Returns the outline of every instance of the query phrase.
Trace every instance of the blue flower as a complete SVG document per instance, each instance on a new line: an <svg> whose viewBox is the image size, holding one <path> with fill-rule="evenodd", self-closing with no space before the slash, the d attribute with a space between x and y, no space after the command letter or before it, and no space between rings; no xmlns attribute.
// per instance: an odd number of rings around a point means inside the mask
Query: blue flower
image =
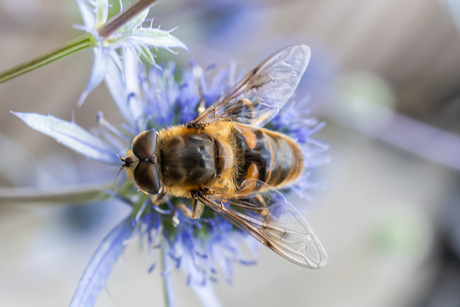
<svg viewBox="0 0 460 307"><path fill-rule="evenodd" d="M160 259L152 258L151 271L157 266L160 261L167 291L173 291L169 286L173 268L180 269L187 277L187 283L196 290L205 306L217 306L216 298L210 294L209 281L215 282L222 279L231 284L234 264L252 265L256 263L255 258L260 244L253 238L210 210L205 210L201 218L197 220L191 219L175 209L181 203L192 206L189 199L166 196L149 196L138 192L130 180L121 179L112 196L123 200L133 208L132 214L113 229L103 241L91 260L77 288L71 306L92 306L104 286L111 270L128 242L137 235L148 244L148 251L162 250ZM137 61L135 55L128 52L120 65L112 61L108 63L106 83L125 121L121 127L112 126L100 113L97 118L99 125L91 134L72 122L63 121L52 116L27 113L14 113L31 127L50 136L66 146L95 160L119 166L120 162L112 147L122 152L126 152L137 134L148 129L158 130L193 120L198 114L198 108L202 100L208 106L224 93L236 81L235 68L218 70L214 67L203 68L192 64L190 69L179 72L173 62L162 65L161 70L151 66L144 66ZM324 125L313 119L305 119L308 114L304 106L306 100L297 101L291 100L271 122L269 128L288 134L300 144L307 160L307 167L322 164L316 157L328 147L310 137ZM305 192L305 188L316 185L306 178L292 190ZM180 221L176 228L172 224L173 214ZM161 198L162 205L156 206Z"/></svg>
<svg viewBox="0 0 460 307"><path fill-rule="evenodd" d="M136 54L137 58L141 59L150 65L157 66L151 48L163 48L173 53L172 48L180 48L188 50L185 44L175 37L170 34L174 29L167 31L152 27L153 23L151 19L147 28L142 25L150 20L146 19L149 12L148 8L141 12L135 17L130 20L123 26L106 36L101 33L101 28L107 23L109 14L109 0L76 0L85 24L76 26L76 27L87 32L92 36L94 48L94 65L86 88L78 101L78 105L81 105L92 90L103 81L107 72L107 66L110 61L121 64L119 49L132 49ZM120 11L123 11L122 4L120 1Z"/></svg>

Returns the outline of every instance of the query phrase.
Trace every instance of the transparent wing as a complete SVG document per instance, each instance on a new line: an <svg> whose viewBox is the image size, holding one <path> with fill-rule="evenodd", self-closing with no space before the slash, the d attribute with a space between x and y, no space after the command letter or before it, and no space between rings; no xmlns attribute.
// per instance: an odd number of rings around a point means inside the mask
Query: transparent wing
<svg viewBox="0 0 460 307"><path fill-rule="evenodd" d="M308 46L304 45L293 45L280 50L269 57L261 63L244 77L196 118L191 122L196 124L201 123L207 123L217 120L230 120L255 126L262 127L272 119L289 99L296 88L308 64L310 57L310 50Z"/></svg>
<svg viewBox="0 0 460 307"><path fill-rule="evenodd" d="M293 263L310 268L319 268L325 266L328 261L328 257L322 245L306 221L302 216L285 198L282 194L275 189L258 180L253 180L243 183L254 187L254 181L256 181L258 192L243 196L233 195L221 195L217 194L209 195L200 198L200 201L244 231L251 235L262 243Z"/></svg>

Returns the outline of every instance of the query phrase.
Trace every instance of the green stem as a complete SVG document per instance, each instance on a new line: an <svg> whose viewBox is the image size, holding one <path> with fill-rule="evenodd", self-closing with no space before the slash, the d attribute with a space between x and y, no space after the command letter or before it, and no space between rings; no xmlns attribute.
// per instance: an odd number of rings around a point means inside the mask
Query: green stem
<svg viewBox="0 0 460 307"><path fill-rule="evenodd" d="M78 52L85 49L95 46L93 37L89 34L85 34L76 39L71 41L63 46L11 68L0 73L0 84L50 63ZM105 39L116 31L134 17L158 0L140 0L107 22L98 29L99 36Z"/></svg>
<svg viewBox="0 0 460 307"><path fill-rule="evenodd" d="M0 84L19 76L60 59L66 57L93 46L92 40L92 36L89 34L85 34L56 49L37 57L13 67L4 71L0 73Z"/></svg>
<svg viewBox="0 0 460 307"><path fill-rule="evenodd" d="M165 306L168 307L175 307L176 305L176 301L174 296L172 278L172 273L169 266L167 258L168 257L166 248L164 245L161 250L162 275L165 300ZM164 242L162 243L165 245L168 243Z"/></svg>

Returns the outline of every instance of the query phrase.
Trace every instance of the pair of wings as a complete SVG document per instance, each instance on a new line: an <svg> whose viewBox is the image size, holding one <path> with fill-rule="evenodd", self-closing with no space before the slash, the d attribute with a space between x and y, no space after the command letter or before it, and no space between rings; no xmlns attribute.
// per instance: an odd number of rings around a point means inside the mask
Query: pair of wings
<svg viewBox="0 0 460 307"><path fill-rule="evenodd" d="M201 202L285 258L299 265L310 268L319 268L327 264L328 258L326 252L308 224L299 212L275 189L261 181L253 182L246 180L242 185L258 186L252 194L243 196L237 195L220 195L215 190L213 194L202 196L198 198ZM310 57L310 48L304 45L293 45L280 50L269 57L251 71L195 119L191 124L206 124L215 121L231 121L255 127L262 127L274 118L290 97L296 88L308 64Z"/></svg>

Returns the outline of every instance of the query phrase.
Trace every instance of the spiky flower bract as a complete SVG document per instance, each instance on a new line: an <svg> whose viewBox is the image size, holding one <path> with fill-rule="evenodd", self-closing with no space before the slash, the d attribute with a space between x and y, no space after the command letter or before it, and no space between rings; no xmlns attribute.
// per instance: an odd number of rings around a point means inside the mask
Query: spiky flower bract
<svg viewBox="0 0 460 307"><path fill-rule="evenodd" d="M240 230L216 213L206 209L200 219L194 220L175 210L178 204L191 205L191 200L164 195L151 197L138 191L130 179L120 178L119 183L112 196L122 199L133 208L131 215L116 227L104 240L90 262L81 280L72 302L72 306L86 306L94 303L117 259L122 253L127 242L137 235L147 243L149 252L161 249L162 260L152 257L151 270L155 268L158 261L162 262L163 274L167 286L173 267L183 271L190 286L207 288L210 281L224 280L231 283L234 264L250 265L255 263L255 258L259 244L256 240ZM145 66L137 61L136 56L128 52L120 65L114 61L109 61L106 83L125 121L120 127L113 126L99 113L98 118L99 126L90 133L83 130L74 122L67 122L48 115L14 113L33 128L54 138L63 144L91 158L120 166L119 160L114 152L110 152L111 145L121 152L126 152L137 134L148 129L160 130L175 125L185 124L198 116L198 108L203 100L207 107L219 97L239 79L235 74L235 68L217 70L214 66L205 69L193 64L190 69L179 71L172 62L163 65L161 70L151 66ZM297 140L305 155L307 168L316 165L316 156L327 147L310 136L322 126L317 120L306 118L304 100L297 102L292 100L283 108L275 119L269 124L269 128L282 132ZM294 189L300 191L312 184L305 174ZM173 216L180 221L176 228L172 225ZM214 301L203 305L213 307ZM213 296L205 295L206 300Z"/></svg>
<svg viewBox="0 0 460 307"><path fill-rule="evenodd" d="M153 27L153 19L147 19L150 6L158 0L138 0L125 10L120 0L120 13L109 20L109 10L111 6L108 0L76 0L85 25L76 25L75 27L87 33L55 49L0 72L0 84L58 60L65 58L88 48L92 48L94 52L94 64L87 85L78 102L79 107L92 90L103 81L107 72L107 63L112 60L121 63L122 50L130 49L136 53L138 58L151 65L157 66L152 49L163 48L175 54L171 48L180 48L188 50L185 44L171 34L174 29L166 31ZM144 26L148 22L150 26Z"/></svg>
<svg viewBox="0 0 460 307"><path fill-rule="evenodd" d="M167 31L157 28L153 28L153 19L148 20L149 7L130 20L124 25L112 33L106 36L101 36L100 28L107 24L109 13L109 0L76 0L85 25L77 25L76 27L90 34L92 38L92 42L94 53L94 65L86 88L78 101L78 105L81 105L92 90L103 81L107 72L107 68L109 61L113 61L121 65L120 50L126 49L130 49L136 53L138 58L151 65L156 66L155 57L150 48L163 48L174 53L171 48L180 48L188 50L185 44L171 34L174 29ZM120 11L123 11L122 4L120 0ZM142 26L147 22L149 26Z"/></svg>

